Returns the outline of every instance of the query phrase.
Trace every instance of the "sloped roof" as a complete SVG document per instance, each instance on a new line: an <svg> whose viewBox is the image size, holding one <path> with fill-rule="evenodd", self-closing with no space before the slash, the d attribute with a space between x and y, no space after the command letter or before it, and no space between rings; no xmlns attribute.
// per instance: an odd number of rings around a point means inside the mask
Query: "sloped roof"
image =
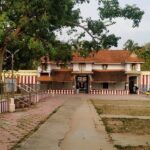
<svg viewBox="0 0 150 150"><path fill-rule="evenodd" d="M126 81L127 75L126 75L124 70L93 70L93 72L94 72L92 76L93 80L93 82L97 82L102 83L106 82L110 83L121 82Z"/></svg>
<svg viewBox="0 0 150 150"><path fill-rule="evenodd" d="M140 57L139 59L135 53L131 53L127 59L126 58L126 62L139 62L139 61L143 62L143 61Z"/></svg>
<svg viewBox="0 0 150 150"><path fill-rule="evenodd" d="M38 81L47 82L52 81L52 78L48 76L41 76L37 78Z"/></svg>
<svg viewBox="0 0 150 150"><path fill-rule="evenodd" d="M73 80L72 69L53 69L51 74L52 78L53 81L58 82L72 82Z"/></svg>
<svg viewBox="0 0 150 150"><path fill-rule="evenodd" d="M137 62L141 63L144 61L135 55L136 54L132 55L129 51L125 50L100 50L100 51L93 53L92 53L87 57L82 57L77 53L73 54L73 57L72 62L75 63L79 62L81 63L85 63L89 62L98 63L106 64L113 63L118 63L133 62Z"/></svg>

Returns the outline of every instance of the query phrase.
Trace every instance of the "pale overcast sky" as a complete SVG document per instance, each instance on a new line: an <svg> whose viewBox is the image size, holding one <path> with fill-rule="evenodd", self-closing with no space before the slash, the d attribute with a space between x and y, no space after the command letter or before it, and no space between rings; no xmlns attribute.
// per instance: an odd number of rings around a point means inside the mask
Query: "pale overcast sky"
<svg viewBox="0 0 150 150"><path fill-rule="evenodd" d="M120 41L119 39L118 47L116 48L111 48L114 49L121 49L123 48L123 44L129 39L131 39L135 42L142 46L143 45L146 43L150 42L150 0L119 0L119 1L122 7L123 6L126 4L131 4L129 5L136 4L142 10L145 12L145 13L140 24L138 28L132 28L132 21L128 20L121 19L117 19L117 23L114 25L110 27L110 33L114 33L117 36L121 37ZM91 3L89 4L83 4L80 6L81 10L81 16L86 17L84 18L91 17L92 19L96 19L98 18L97 11L98 3L97 5L97 0L91 0ZM73 38L76 35L70 36L68 37L65 31L67 30L63 30L61 36L58 36L60 39L65 41ZM87 38L88 40L88 37Z"/></svg>
<svg viewBox="0 0 150 150"><path fill-rule="evenodd" d="M119 1L122 6L126 4L136 4L139 8L145 12L145 13L139 27L137 28L132 28L132 22L128 20L121 19L117 19L117 24L114 25L110 27L110 29L111 33L115 33L116 35L121 37L121 39L119 42L117 50L122 48L124 43L129 39L131 39L138 43L140 44L138 45L142 45L148 42L150 42L150 0L119 0ZM90 0L93 1L89 4L85 4L81 6L81 12L83 16L87 17L91 17L94 19L98 18L97 17L97 12L96 7L97 9L97 2L94 0Z"/></svg>

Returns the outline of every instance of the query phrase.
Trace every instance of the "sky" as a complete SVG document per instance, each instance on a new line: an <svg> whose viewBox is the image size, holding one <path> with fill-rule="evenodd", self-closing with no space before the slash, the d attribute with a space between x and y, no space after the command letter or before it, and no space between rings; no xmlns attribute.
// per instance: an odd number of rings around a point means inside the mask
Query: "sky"
<svg viewBox="0 0 150 150"><path fill-rule="evenodd" d="M140 45L142 46L143 45L146 43L150 42L150 0L119 0L119 1L122 7L123 6L126 4L136 4L139 8L145 12L145 13L138 28L132 28L132 21L121 19L117 19L117 24L114 25L109 28L110 29L110 33L113 33L118 36L122 38L121 39L118 44L118 47L114 49L121 49L123 48L123 44L129 39L131 39L136 42ZM98 18L97 13L97 2L94 0L90 0L93 1L89 4L82 4L84 5L80 6L81 10L81 15L85 17L91 17L92 19L96 19Z"/></svg>

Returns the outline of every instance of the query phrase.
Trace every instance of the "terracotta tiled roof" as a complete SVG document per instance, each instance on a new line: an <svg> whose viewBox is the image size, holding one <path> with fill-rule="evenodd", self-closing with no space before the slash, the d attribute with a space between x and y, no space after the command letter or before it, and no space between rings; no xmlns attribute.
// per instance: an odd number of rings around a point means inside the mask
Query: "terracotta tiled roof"
<svg viewBox="0 0 150 150"><path fill-rule="evenodd" d="M140 57L139 59L135 53L132 53L126 60L126 62L143 62L143 61Z"/></svg>
<svg viewBox="0 0 150 150"><path fill-rule="evenodd" d="M93 70L94 74L93 72L92 79L93 77L93 82L97 82L102 83L106 82L110 83L121 82L126 81L127 76L126 75L124 70Z"/></svg>
<svg viewBox="0 0 150 150"><path fill-rule="evenodd" d="M53 72L51 74L53 81L58 82L72 82L73 80L72 69L63 69L57 70L59 69L55 69L51 71Z"/></svg>
<svg viewBox="0 0 150 150"><path fill-rule="evenodd" d="M38 81L47 82L53 81L52 80L52 78L48 76L41 76L37 78Z"/></svg>
<svg viewBox="0 0 150 150"><path fill-rule="evenodd" d="M85 62L89 62L100 63L104 64L115 63L121 63L130 62L128 61L133 62L141 62L139 63L144 62L141 59L134 55L134 57L131 55L129 51L125 50L100 50L100 51L90 54L89 56L84 58L85 57L82 57L78 54L73 54L73 57L72 62L82 62L80 63Z"/></svg>
<svg viewBox="0 0 150 150"><path fill-rule="evenodd" d="M72 57L72 62L94 62L94 60L93 56L83 57L81 57L78 53L74 53Z"/></svg>

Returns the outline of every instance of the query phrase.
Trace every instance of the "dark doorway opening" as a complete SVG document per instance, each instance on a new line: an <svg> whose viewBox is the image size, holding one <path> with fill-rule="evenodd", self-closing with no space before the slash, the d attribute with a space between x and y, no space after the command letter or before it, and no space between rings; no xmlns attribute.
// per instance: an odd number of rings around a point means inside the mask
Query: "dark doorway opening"
<svg viewBox="0 0 150 150"><path fill-rule="evenodd" d="M136 85L137 81L137 77L136 76L132 76L130 77L129 78L129 90L130 94L136 94L137 92L137 86Z"/></svg>
<svg viewBox="0 0 150 150"><path fill-rule="evenodd" d="M88 93L88 84L89 80L88 82L88 76L86 75L84 76L76 76L76 88L79 92L80 93Z"/></svg>
<svg viewBox="0 0 150 150"><path fill-rule="evenodd" d="M106 82L107 83L103 83L103 89L108 89L108 83Z"/></svg>

